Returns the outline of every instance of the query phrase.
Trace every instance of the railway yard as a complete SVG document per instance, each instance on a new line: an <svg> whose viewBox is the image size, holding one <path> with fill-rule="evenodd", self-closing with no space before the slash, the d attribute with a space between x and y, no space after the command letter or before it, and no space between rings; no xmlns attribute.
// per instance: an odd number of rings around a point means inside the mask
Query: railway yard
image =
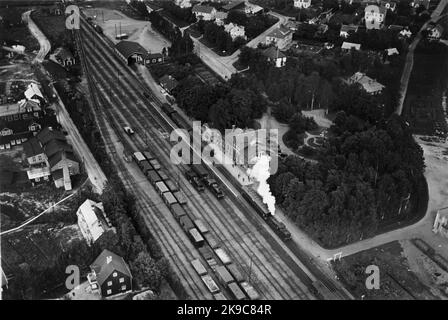
<svg viewBox="0 0 448 320"><path fill-rule="evenodd" d="M317 279L301 262L293 252L260 219L248 218L257 215L254 209L244 200L223 188L224 197L219 199L209 187L201 192L192 187L186 176L186 168L172 164L169 157L171 146L168 134L177 127L175 122L161 111L162 104L131 69L115 53L109 42L98 34L88 23L81 23L81 29L76 35L77 45L81 56L84 72L87 76L89 97L107 149L123 183L129 192L135 196L136 205L185 288L191 299L220 299L224 298L237 299L247 297L266 299L313 299L317 297L312 285ZM188 200L183 205L174 197L166 195L180 189ZM146 150L145 159L133 162L133 154ZM154 166L154 161L142 171L141 161L155 160L160 164L160 168ZM233 285L225 275L227 269L236 280ZM149 179L148 171L152 171L160 180ZM129 126L135 133L131 135L122 129ZM202 221L202 228L195 223L197 219ZM161 180L164 184L168 189L161 189Z"/></svg>

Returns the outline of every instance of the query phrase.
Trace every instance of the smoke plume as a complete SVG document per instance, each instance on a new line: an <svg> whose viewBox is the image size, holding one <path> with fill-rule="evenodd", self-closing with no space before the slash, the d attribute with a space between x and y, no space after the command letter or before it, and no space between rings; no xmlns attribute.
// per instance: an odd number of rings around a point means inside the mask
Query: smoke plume
<svg viewBox="0 0 448 320"><path fill-rule="evenodd" d="M269 210L273 216L275 212L275 197L271 194L269 183L268 185L267 180L270 176L270 157L266 155L263 155L258 158L258 160L252 168L248 170L249 176L256 179L259 183L258 187L257 192L262 198L264 203L267 205Z"/></svg>

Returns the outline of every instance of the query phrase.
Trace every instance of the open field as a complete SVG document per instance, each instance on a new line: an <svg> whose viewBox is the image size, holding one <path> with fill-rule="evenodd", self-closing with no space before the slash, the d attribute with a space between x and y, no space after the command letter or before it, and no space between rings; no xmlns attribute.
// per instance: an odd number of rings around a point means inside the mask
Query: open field
<svg viewBox="0 0 448 320"><path fill-rule="evenodd" d="M120 42L115 37L116 35L125 33L129 35L126 40L138 42L140 44L148 51L154 53L158 53L162 52L163 48L167 48L172 45L169 41L153 30L149 21L135 20L118 11L105 8L85 8L83 11L87 17L91 17L94 23L96 23L102 28L104 33L109 39L115 43Z"/></svg>

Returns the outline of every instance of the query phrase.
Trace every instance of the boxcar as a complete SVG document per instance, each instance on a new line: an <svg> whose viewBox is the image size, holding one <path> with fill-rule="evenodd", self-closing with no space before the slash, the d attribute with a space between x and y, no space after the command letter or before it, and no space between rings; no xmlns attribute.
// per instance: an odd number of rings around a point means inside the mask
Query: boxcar
<svg viewBox="0 0 448 320"><path fill-rule="evenodd" d="M155 170L159 170L161 169L161 165L159 163L156 159L152 159L151 161L150 159L150 163L154 169Z"/></svg>
<svg viewBox="0 0 448 320"><path fill-rule="evenodd" d="M177 203L177 201L174 197L171 192L166 192L162 194L163 197L166 204L170 206L176 203Z"/></svg>
<svg viewBox="0 0 448 320"><path fill-rule="evenodd" d="M181 205L183 205L187 204L187 198L183 192L184 191L178 190L180 191L177 191L173 193L176 198Z"/></svg>
<svg viewBox="0 0 448 320"><path fill-rule="evenodd" d="M148 160L150 160L154 159L154 156L148 151L144 151L143 153L144 157Z"/></svg>
<svg viewBox="0 0 448 320"><path fill-rule="evenodd" d="M208 275L206 275L201 277L202 280L205 284L210 292L213 293L219 292L219 288L216 284L214 280Z"/></svg>
<svg viewBox="0 0 448 320"><path fill-rule="evenodd" d="M237 282L241 282L245 280L244 279L243 275L236 265L232 263L226 266L227 269L232 275Z"/></svg>
<svg viewBox="0 0 448 320"><path fill-rule="evenodd" d="M259 300L260 298L260 296L256 290L247 282L242 282L240 285L243 290L244 293L248 296L250 300Z"/></svg>
<svg viewBox="0 0 448 320"><path fill-rule="evenodd" d="M169 178L167 174L166 175L165 171L161 170L158 170L158 172L162 180L166 182L168 179L169 181Z"/></svg>
<svg viewBox="0 0 448 320"><path fill-rule="evenodd" d="M228 284L229 284L235 281L235 280L233 277L224 266L218 266L215 268L215 272L219 280L224 286L228 286Z"/></svg>
<svg viewBox="0 0 448 320"><path fill-rule="evenodd" d="M232 262L231 260L225 251L221 248L218 248L214 250L216 254L221 261L224 265L229 264Z"/></svg>
<svg viewBox="0 0 448 320"><path fill-rule="evenodd" d="M162 180L161 179L157 172L154 170L150 170L146 172L146 175L152 184L154 185L158 182Z"/></svg>
<svg viewBox="0 0 448 320"><path fill-rule="evenodd" d="M152 166L150 164L147 160L141 161L139 165L144 174L146 174L147 171L152 170Z"/></svg>
<svg viewBox="0 0 448 320"><path fill-rule="evenodd" d="M213 296L215 300L229 300L220 292L213 295Z"/></svg>
<svg viewBox="0 0 448 320"><path fill-rule="evenodd" d="M171 210L175 218L175 219L179 221L180 217L181 217L187 214L186 213L182 208L179 203L175 203L171 205Z"/></svg>
<svg viewBox="0 0 448 320"><path fill-rule="evenodd" d="M235 282L233 282L228 285L228 287L232 295L236 300L245 300L246 298L246 296L240 288Z"/></svg>
<svg viewBox="0 0 448 320"><path fill-rule="evenodd" d="M173 180L168 179L166 180L164 180L167 186L170 190L171 192L175 192L179 190L177 184L172 181Z"/></svg>
<svg viewBox="0 0 448 320"><path fill-rule="evenodd" d="M203 235L207 233L208 231L209 233L209 229L206 226L204 222L200 219L196 219L195 221L194 219L194 223L197 228Z"/></svg>
<svg viewBox="0 0 448 320"><path fill-rule="evenodd" d="M144 156L141 152L135 152L132 156L135 162L140 166L140 164L141 162L146 160Z"/></svg>
<svg viewBox="0 0 448 320"><path fill-rule="evenodd" d="M163 181L159 181L155 183L156 190L160 193L158 194L162 194L166 192L169 192L169 190Z"/></svg>
<svg viewBox="0 0 448 320"><path fill-rule="evenodd" d="M196 272L201 276L207 274L207 271L200 261L199 259L194 259L196 260L192 260L191 263Z"/></svg>
<svg viewBox="0 0 448 320"><path fill-rule="evenodd" d="M192 228L188 230L189 235L191 239L196 246L202 246L204 242L204 239L196 228Z"/></svg>
<svg viewBox="0 0 448 320"><path fill-rule="evenodd" d="M206 233L205 235L204 233L204 237L206 241L212 249L215 249L219 247L219 244L215 237L210 233Z"/></svg>
<svg viewBox="0 0 448 320"><path fill-rule="evenodd" d="M187 231L191 229L195 227L194 226L191 220L187 215L184 215L180 217L179 222L184 230L184 231L189 232Z"/></svg>

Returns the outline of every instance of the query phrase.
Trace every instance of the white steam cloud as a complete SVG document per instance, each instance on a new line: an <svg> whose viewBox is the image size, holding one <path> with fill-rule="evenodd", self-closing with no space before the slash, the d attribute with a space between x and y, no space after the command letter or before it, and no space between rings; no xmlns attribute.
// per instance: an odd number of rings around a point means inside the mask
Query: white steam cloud
<svg viewBox="0 0 448 320"><path fill-rule="evenodd" d="M248 172L249 176L256 179L259 183L258 187L257 192L262 198L264 203L267 205L269 210L273 216L275 212L275 204L276 198L271 194L269 183L268 185L267 180L270 176L270 157L267 155L263 155L258 158L258 160L252 168L253 169L249 169Z"/></svg>

